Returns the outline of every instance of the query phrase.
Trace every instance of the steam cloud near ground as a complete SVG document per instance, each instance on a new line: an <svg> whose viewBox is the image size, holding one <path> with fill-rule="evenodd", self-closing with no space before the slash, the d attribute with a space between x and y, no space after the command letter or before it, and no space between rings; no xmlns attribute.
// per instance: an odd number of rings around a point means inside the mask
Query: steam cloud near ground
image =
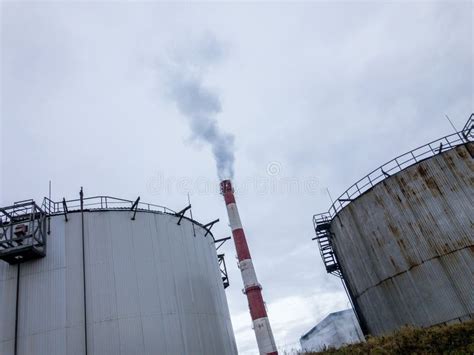
<svg viewBox="0 0 474 355"><path fill-rule="evenodd" d="M186 117L192 132L192 138L210 145L216 164L219 180L232 179L234 174L234 136L225 132L220 129L217 118L222 111L221 102L217 93L205 85L204 79L209 70L221 60L223 55L223 47L213 36L207 35L195 42L174 50L165 65L166 69L166 92L169 97L176 105L181 114Z"/></svg>

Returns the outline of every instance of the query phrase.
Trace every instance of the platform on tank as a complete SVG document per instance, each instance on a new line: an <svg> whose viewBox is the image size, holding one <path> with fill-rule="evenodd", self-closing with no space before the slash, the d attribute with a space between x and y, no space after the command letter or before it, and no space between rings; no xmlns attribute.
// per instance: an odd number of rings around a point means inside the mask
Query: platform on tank
<svg viewBox="0 0 474 355"><path fill-rule="evenodd" d="M0 259L9 263L13 265L21 263L27 261L44 257L45 255L43 246L36 246L31 244L29 245L21 245L0 250Z"/></svg>

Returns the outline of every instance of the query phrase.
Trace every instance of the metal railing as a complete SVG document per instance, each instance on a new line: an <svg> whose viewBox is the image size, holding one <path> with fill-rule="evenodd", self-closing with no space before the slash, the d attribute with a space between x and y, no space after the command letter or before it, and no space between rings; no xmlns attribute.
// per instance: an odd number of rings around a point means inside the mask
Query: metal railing
<svg viewBox="0 0 474 355"><path fill-rule="evenodd" d="M40 208L35 203L32 199L27 200L17 201L12 206L4 207L0 207L0 225L6 224L11 222L17 220L23 219L35 213L42 212Z"/></svg>
<svg viewBox="0 0 474 355"><path fill-rule="evenodd" d="M469 118L462 130L462 133L465 139L468 140L473 140L474 138L474 112Z"/></svg>
<svg viewBox="0 0 474 355"><path fill-rule="evenodd" d="M438 139L421 146L399 156L393 159L374 170L369 173L352 185L334 201L327 212L314 215L312 220L316 227L317 220L323 216L331 219L342 209L355 199L385 179L408 167L428 158L449 150L458 146L474 140L474 114L472 114L465 126L461 131Z"/></svg>
<svg viewBox="0 0 474 355"><path fill-rule="evenodd" d="M83 198L83 206L84 210L104 210L119 209L130 210L134 207L140 211L154 211L172 214L176 214L175 211L163 206L153 204L134 201L107 196L95 196L91 197ZM43 210L50 215L62 214L81 209L81 199L66 200L64 199L58 202L50 200L49 198L45 197L42 206Z"/></svg>

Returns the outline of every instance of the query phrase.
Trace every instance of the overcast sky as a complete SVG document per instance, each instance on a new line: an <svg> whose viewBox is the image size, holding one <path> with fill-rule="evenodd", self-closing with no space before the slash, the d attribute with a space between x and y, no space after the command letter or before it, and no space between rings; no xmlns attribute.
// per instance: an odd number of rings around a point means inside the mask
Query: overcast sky
<svg viewBox="0 0 474 355"><path fill-rule="evenodd" d="M84 186L86 196L103 194L161 204L177 210L185 207L190 192L194 217L204 223L220 217L221 222L213 228L216 238L230 235L225 206L218 192L218 176L211 146L194 130L187 106L180 101L183 75L191 75L203 97L212 103L199 107L217 121L217 127L235 149L235 180L238 203L278 346L283 350L299 346L298 338L329 313L349 307L339 280L326 274L313 238L312 214L325 211L331 204L325 188L335 197L368 172L397 155L453 131L445 117L446 113L460 129L473 109L473 2L357 2L178 4L113 2L21 2L1 2L1 178L0 205L32 197L39 201L48 193L48 180L52 180L52 198L77 198L80 186ZM226 291L240 354L256 354L256 344L232 242L224 246L231 285Z"/></svg>

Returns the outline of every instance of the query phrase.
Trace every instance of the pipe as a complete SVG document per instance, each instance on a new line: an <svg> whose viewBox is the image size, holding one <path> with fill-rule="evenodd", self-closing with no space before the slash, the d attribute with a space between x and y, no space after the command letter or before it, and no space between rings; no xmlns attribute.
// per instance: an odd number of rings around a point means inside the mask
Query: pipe
<svg viewBox="0 0 474 355"><path fill-rule="evenodd" d="M17 268L17 272L16 297L16 301L15 320L15 324L14 343L14 355L18 355L18 332L19 312L19 302L20 282L20 263L18 263Z"/></svg>
<svg viewBox="0 0 474 355"><path fill-rule="evenodd" d="M251 316L258 346L260 354L265 355L276 355L278 354L270 324L267 314L261 291L262 287L258 282L255 270L252 261L245 234L243 229L235 200L234 191L230 180L223 180L221 183L221 192L224 197L227 209L229 221L237 253L239 263L238 263L244 285L244 292L247 297Z"/></svg>
<svg viewBox="0 0 474 355"><path fill-rule="evenodd" d="M85 234L84 227L85 229L84 214L84 198L83 189L81 186L80 193L80 201L81 223L82 247L82 252L83 280L83 296L84 318L84 333L85 351L85 355L88 355L88 345L87 324L87 300L86 295L87 297L86 286L86 275L85 252Z"/></svg>

